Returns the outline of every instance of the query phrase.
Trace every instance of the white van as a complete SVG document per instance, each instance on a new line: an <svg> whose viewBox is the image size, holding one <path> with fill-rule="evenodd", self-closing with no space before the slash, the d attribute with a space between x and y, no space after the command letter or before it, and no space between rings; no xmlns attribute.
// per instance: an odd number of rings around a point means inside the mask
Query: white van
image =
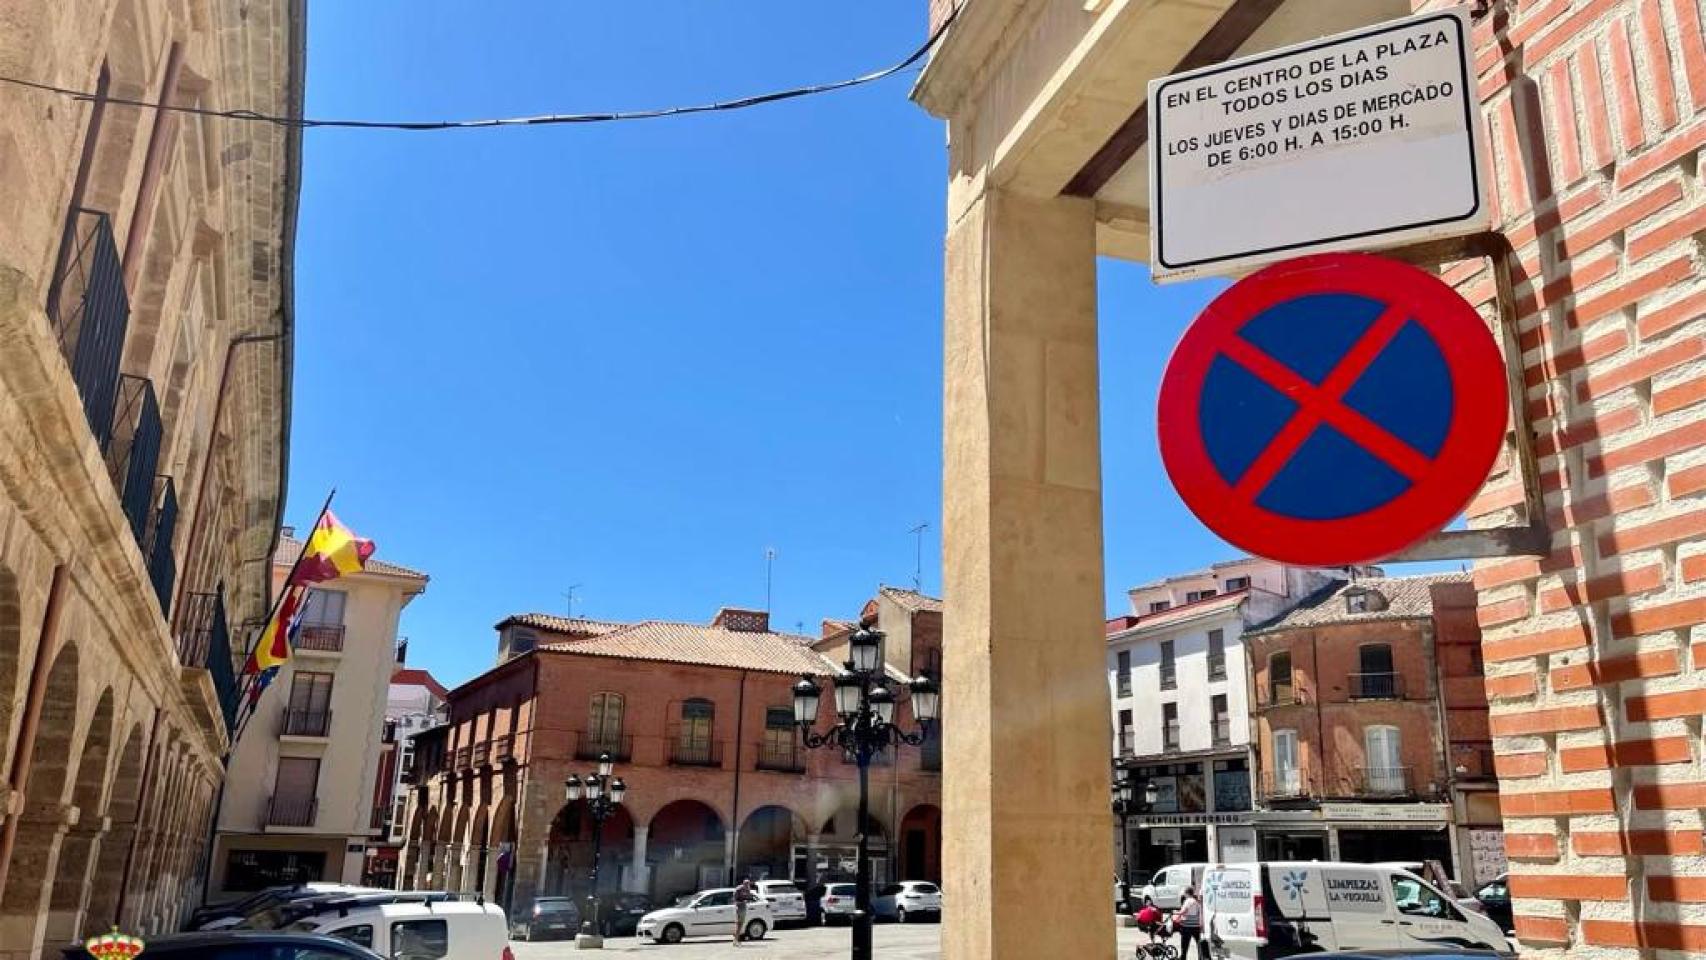
<svg viewBox="0 0 1706 960"><path fill-rule="evenodd" d="M514 960L508 944L508 928L504 913L497 904L456 901L390 903L323 912L308 916L286 928L292 931L317 933L342 938L395 960Z"/></svg>
<svg viewBox="0 0 1706 960"><path fill-rule="evenodd" d="M1150 903L1163 910L1176 910L1180 905L1186 887L1193 887L1201 893L1204 873L1210 864L1202 863L1182 863L1172 865L1156 872L1148 883L1143 887L1137 900L1139 904Z"/></svg>
<svg viewBox="0 0 1706 960"><path fill-rule="evenodd" d="M1204 937L1214 960L1260 960L1336 950L1447 948L1489 949L1506 954L1514 952L1499 927L1483 914L1463 911L1447 896L1407 870L1390 866L1312 861L1229 864L1211 868L1204 877Z"/></svg>

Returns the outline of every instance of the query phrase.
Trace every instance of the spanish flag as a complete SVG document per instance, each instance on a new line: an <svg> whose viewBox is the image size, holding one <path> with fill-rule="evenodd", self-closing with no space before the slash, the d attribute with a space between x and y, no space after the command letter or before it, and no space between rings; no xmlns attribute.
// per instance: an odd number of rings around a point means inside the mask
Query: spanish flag
<svg viewBox="0 0 1706 960"><path fill-rule="evenodd" d="M244 673L259 673L283 664L289 660L291 650L290 641L295 632L306 591L306 586L292 583L285 586L284 591L256 646Z"/></svg>
<svg viewBox="0 0 1706 960"><path fill-rule="evenodd" d="M327 509L321 515L299 561L292 581L292 585L306 585L335 579L341 576L362 571L375 549L373 542L356 536Z"/></svg>

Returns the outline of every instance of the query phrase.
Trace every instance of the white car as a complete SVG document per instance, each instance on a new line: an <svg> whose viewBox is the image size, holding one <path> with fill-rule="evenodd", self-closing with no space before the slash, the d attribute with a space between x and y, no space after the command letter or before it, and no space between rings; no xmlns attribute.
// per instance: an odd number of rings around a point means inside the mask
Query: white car
<svg viewBox="0 0 1706 960"><path fill-rule="evenodd" d="M647 940L670 944L678 943L686 937L734 936L736 925L735 888L719 888L700 892L677 905L654 911L643 916L638 923L637 935ZM747 940L761 940L774 925L770 904L762 898L748 903L746 924L743 932Z"/></svg>
<svg viewBox="0 0 1706 960"><path fill-rule="evenodd" d="M806 905L804 896L796 884L788 880L763 880L753 883L758 895L769 904L774 922L778 924L793 922L804 922L807 917Z"/></svg>
<svg viewBox="0 0 1706 960"><path fill-rule="evenodd" d="M872 903L874 917L878 919L890 919L902 923L921 917L931 917L939 920L942 912L942 896L940 888L934 884L922 881L906 881L899 883L891 884L881 890Z"/></svg>
<svg viewBox="0 0 1706 960"><path fill-rule="evenodd" d="M249 917L276 907L280 904L340 893L355 894L385 892L376 888L332 882L322 882L314 881L295 887L278 888L249 898L233 906L246 909L240 914L224 916L198 925L196 930L211 931L237 927L244 924Z"/></svg>
<svg viewBox="0 0 1706 960"><path fill-rule="evenodd" d="M497 904L462 901L400 902L326 912L305 917L286 928L290 931L316 933L348 940L388 958L453 958L457 960L514 960L508 944L508 927L503 910Z"/></svg>
<svg viewBox="0 0 1706 960"><path fill-rule="evenodd" d="M856 911L856 885L851 883L829 883L825 888L820 900L820 910L822 923L828 925L836 923L849 922Z"/></svg>
<svg viewBox="0 0 1706 960"><path fill-rule="evenodd" d="M1204 871L1208 865L1204 863L1182 863L1172 865L1155 873L1150 882L1143 887L1137 899L1138 904L1151 903L1161 910L1176 910L1180 905L1186 887L1193 887L1201 894Z"/></svg>

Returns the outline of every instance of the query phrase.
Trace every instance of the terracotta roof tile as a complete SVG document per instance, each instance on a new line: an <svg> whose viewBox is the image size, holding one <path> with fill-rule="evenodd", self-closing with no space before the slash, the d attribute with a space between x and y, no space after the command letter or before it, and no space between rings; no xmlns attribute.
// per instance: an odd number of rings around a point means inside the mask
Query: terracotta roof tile
<svg viewBox="0 0 1706 960"><path fill-rule="evenodd" d="M426 573L382 560L375 555L368 560L364 572L426 580L430 578ZM303 549L304 541L293 537L281 536L273 559L274 565L288 568L293 565Z"/></svg>
<svg viewBox="0 0 1706 960"><path fill-rule="evenodd" d="M425 687L441 699L448 699L449 691L427 671L419 668L398 667L393 672L390 682L396 685Z"/></svg>
<svg viewBox="0 0 1706 960"><path fill-rule="evenodd" d="M1105 621L1109 637L1135 630L1152 629L1190 620L1205 615L1237 607L1244 602L1248 595L1248 590L1240 590L1176 606L1160 611L1138 615L1130 615Z"/></svg>
<svg viewBox="0 0 1706 960"><path fill-rule="evenodd" d="M883 586L879 591L910 612L942 612L944 608L943 600L917 592L895 587Z"/></svg>
<svg viewBox="0 0 1706 960"><path fill-rule="evenodd" d="M812 638L773 632L733 631L714 626L666 621L644 621L585 639L539 645L540 651L727 667L788 674L834 672L834 665L808 647Z"/></svg>
<svg viewBox="0 0 1706 960"><path fill-rule="evenodd" d="M498 622L494 628L499 630L511 625L525 626L553 633L582 636L597 636L623 628L629 624L618 622L566 617L534 612L511 615Z"/></svg>
<svg viewBox="0 0 1706 960"><path fill-rule="evenodd" d="M1354 581L1337 580L1317 591L1287 613L1251 629L1246 636L1295 629L1339 624L1431 618L1433 609L1431 587L1436 584L1469 582L1469 574L1451 573L1393 578L1360 578ZM1347 593L1363 589L1370 590L1385 598L1385 609L1351 612L1344 598Z"/></svg>

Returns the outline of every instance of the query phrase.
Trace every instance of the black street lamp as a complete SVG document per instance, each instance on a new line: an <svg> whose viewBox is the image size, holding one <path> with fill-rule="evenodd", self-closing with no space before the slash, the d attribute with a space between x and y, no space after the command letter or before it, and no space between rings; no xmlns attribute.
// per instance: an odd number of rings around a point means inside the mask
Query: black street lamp
<svg viewBox="0 0 1706 960"><path fill-rule="evenodd" d="M852 960L870 960L872 953L872 928L871 885L867 830L868 816L868 770L871 758L889 746L922 745L939 715L940 689L935 680L921 675L908 683L913 716L920 729L913 734L894 724L897 699L881 663L882 632L861 628L851 637L845 671L831 678L837 722L821 735L812 731L818 717L821 688L811 675L806 675L793 687L794 715L807 748L836 747L855 758L858 769L859 791L857 835L856 910L852 919Z"/></svg>
<svg viewBox="0 0 1706 960"><path fill-rule="evenodd" d="M612 777L613 761L607 752L599 757L596 772L588 774L584 779L571 773L565 783L565 797L570 804L585 797L588 812L593 824L593 859L591 871L591 916L583 921L577 943L577 948L597 948L602 946L599 923L599 879L603 825L620 807L627 787L622 779Z"/></svg>
<svg viewBox="0 0 1706 960"><path fill-rule="evenodd" d="M1114 780L1111 797L1112 808L1118 819L1121 846L1121 900L1129 907L1131 876L1130 870L1128 818L1131 814L1148 812L1158 799L1158 786L1148 778L1143 781L1141 798L1137 794L1137 790L1131 770L1124 770Z"/></svg>

